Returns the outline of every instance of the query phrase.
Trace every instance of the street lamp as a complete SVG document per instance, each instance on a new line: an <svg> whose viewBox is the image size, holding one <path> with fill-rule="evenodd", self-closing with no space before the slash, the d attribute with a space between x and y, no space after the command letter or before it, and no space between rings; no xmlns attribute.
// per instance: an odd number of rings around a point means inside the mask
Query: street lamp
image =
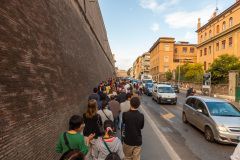
<svg viewBox="0 0 240 160"><path fill-rule="evenodd" d="M179 67L178 80L178 86L179 88L180 76L180 53L177 49L177 53L179 54ZM172 48L173 48L173 53L174 51L174 47L171 47L169 44L168 46ZM173 69L173 68L172 67L172 69Z"/></svg>

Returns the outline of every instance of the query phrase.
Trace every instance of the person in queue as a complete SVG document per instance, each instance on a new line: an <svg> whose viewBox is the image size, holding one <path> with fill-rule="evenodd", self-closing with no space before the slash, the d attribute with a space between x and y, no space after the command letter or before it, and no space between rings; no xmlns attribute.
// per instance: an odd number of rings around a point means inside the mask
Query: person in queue
<svg viewBox="0 0 240 160"><path fill-rule="evenodd" d="M86 146L85 144L83 135L79 134L78 132L82 130L84 123L83 123L84 121L82 117L78 115L74 115L70 118L69 125L69 131L65 132L60 135L60 138L57 145L56 150L57 153L64 153L72 149L76 149L80 150L85 156L88 152L89 148L89 144L95 135L94 133L88 134L86 137ZM67 142L65 141L67 140ZM66 137L66 140L65 139Z"/></svg>
<svg viewBox="0 0 240 160"><path fill-rule="evenodd" d="M105 135L103 137L99 137L96 142L95 145L95 158L98 160L105 160L108 156L110 152L109 151L110 149L110 151L117 154L120 158L121 159L123 159L123 149L121 141L116 137L113 136L113 130L114 130L113 126L113 122L110 120L106 120L104 123L104 129ZM106 146L107 145L109 149L109 150L108 150ZM104 144L104 140L105 142Z"/></svg>
<svg viewBox="0 0 240 160"><path fill-rule="evenodd" d="M101 110L98 110L97 113L101 116L102 120L103 123L105 120L112 120L113 121L114 120L113 117L112 111L108 110L108 102L107 101L103 101L101 105Z"/></svg>
<svg viewBox="0 0 240 160"><path fill-rule="evenodd" d="M87 140L88 136L94 134L94 135L93 139L89 142L89 151L86 156L86 160L94 160L94 151L96 139L99 137L97 136L101 136L101 134L98 129L98 124L99 122L101 126L102 124L102 120L100 115L98 114L97 113L98 109L97 102L96 100L90 100L88 103L87 111L83 115L85 126L83 131L84 139L85 143L87 144L88 141Z"/></svg>
<svg viewBox="0 0 240 160"><path fill-rule="evenodd" d="M120 106L119 101L118 103L115 99L115 97L113 94L111 97L110 103L109 101L110 109L112 111L114 120L114 135L116 133L117 129L117 125L119 117L120 110Z"/></svg>

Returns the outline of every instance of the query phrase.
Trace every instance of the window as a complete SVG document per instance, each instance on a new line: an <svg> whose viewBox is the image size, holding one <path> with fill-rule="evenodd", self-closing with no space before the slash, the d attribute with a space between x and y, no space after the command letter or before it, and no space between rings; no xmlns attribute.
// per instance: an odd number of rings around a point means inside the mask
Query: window
<svg viewBox="0 0 240 160"><path fill-rule="evenodd" d="M169 62L169 56L164 56L164 62Z"/></svg>
<svg viewBox="0 0 240 160"><path fill-rule="evenodd" d="M205 41L207 38L207 33L205 33Z"/></svg>
<svg viewBox="0 0 240 160"><path fill-rule="evenodd" d="M200 50L200 57L202 57L202 50Z"/></svg>
<svg viewBox="0 0 240 160"><path fill-rule="evenodd" d="M169 51L169 47L170 49L169 45L165 45L165 51Z"/></svg>
<svg viewBox="0 0 240 160"><path fill-rule="evenodd" d="M177 53L177 48L174 48L174 52Z"/></svg>
<svg viewBox="0 0 240 160"><path fill-rule="evenodd" d="M209 54L211 54L211 46L209 46Z"/></svg>
<svg viewBox="0 0 240 160"><path fill-rule="evenodd" d="M230 37L229 40L229 47L232 47L232 37Z"/></svg>
<svg viewBox="0 0 240 160"><path fill-rule="evenodd" d="M216 46L216 51L219 51L219 43L217 43Z"/></svg>
<svg viewBox="0 0 240 160"><path fill-rule="evenodd" d="M223 25L223 30L227 29L226 28L226 22L224 20Z"/></svg>
<svg viewBox="0 0 240 160"><path fill-rule="evenodd" d="M169 66L165 65L164 66L164 72L167 72L169 70Z"/></svg>
<svg viewBox="0 0 240 160"><path fill-rule="evenodd" d="M201 43L203 40L203 36L201 34Z"/></svg>
<svg viewBox="0 0 240 160"><path fill-rule="evenodd" d="M187 53L187 47L183 47L183 53Z"/></svg>
<svg viewBox="0 0 240 160"><path fill-rule="evenodd" d="M231 17L229 21L229 26L231 27L233 24L233 18Z"/></svg>
<svg viewBox="0 0 240 160"><path fill-rule="evenodd" d="M219 25L217 25L217 27L216 32L219 33Z"/></svg>
<svg viewBox="0 0 240 160"><path fill-rule="evenodd" d="M223 40L222 43L222 49L225 49L225 42L227 41Z"/></svg>
<svg viewBox="0 0 240 160"><path fill-rule="evenodd" d="M206 70L206 60L204 63L204 70Z"/></svg>
<svg viewBox="0 0 240 160"><path fill-rule="evenodd" d="M208 63L208 69L210 69L211 65L211 63Z"/></svg>
<svg viewBox="0 0 240 160"><path fill-rule="evenodd" d="M196 99L194 98L189 98L191 99L186 101L188 102L186 102L189 106L194 107L194 105L196 101Z"/></svg>
<svg viewBox="0 0 240 160"><path fill-rule="evenodd" d="M204 48L204 56L207 55L207 48Z"/></svg>
<svg viewBox="0 0 240 160"><path fill-rule="evenodd" d="M192 46L190 49L190 53L194 53L194 48Z"/></svg>
<svg viewBox="0 0 240 160"><path fill-rule="evenodd" d="M207 110L204 104L204 103L199 100L196 100L196 105L194 107L197 111L197 109L201 109L202 110L202 114L206 115L207 117L209 115Z"/></svg>
<svg viewBox="0 0 240 160"><path fill-rule="evenodd" d="M209 34L209 38L213 37L212 36L212 31L210 29Z"/></svg>

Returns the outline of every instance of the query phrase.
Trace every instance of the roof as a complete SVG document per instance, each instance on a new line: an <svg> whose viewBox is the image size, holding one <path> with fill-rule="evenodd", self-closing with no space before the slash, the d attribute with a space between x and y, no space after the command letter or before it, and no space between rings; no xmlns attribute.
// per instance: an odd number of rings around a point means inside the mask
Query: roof
<svg viewBox="0 0 240 160"><path fill-rule="evenodd" d="M176 38L170 37L161 37L158 39L174 39Z"/></svg>
<svg viewBox="0 0 240 160"><path fill-rule="evenodd" d="M203 101L206 102L226 102L228 101L219 98L206 96L190 96L187 98L198 98Z"/></svg>
<svg viewBox="0 0 240 160"><path fill-rule="evenodd" d="M196 32L199 32L200 31L215 21L219 19L221 19L219 18L228 12L231 11L231 10L239 5L240 5L240 0L238 1L231 6L220 14L214 18L210 19L209 22L204 25L197 30Z"/></svg>

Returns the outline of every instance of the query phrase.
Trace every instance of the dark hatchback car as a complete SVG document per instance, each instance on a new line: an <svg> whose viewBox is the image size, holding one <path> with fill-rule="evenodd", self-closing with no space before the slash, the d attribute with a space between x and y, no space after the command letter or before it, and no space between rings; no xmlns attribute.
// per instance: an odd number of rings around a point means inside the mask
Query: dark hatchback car
<svg viewBox="0 0 240 160"><path fill-rule="evenodd" d="M172 90L173 88L174 92L179 93L179 89L178 85L172 85Z"/></svg>

